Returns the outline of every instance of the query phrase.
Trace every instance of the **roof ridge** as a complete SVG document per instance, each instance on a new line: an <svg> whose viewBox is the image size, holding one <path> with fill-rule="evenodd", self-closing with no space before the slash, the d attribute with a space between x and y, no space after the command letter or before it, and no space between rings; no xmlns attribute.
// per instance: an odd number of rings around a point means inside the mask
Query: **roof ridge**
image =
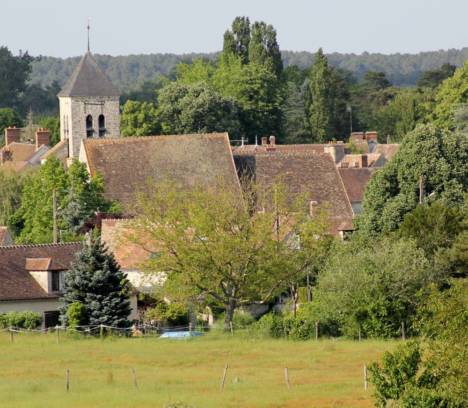
<svg viewBox="0 0 468 408"><path fill-rule="evenodd" d="M183 134L161 135L135 136L112 138L93 139L93 138L82 140L86 144L109 144L118 143L116 144L124 143L128 143L145 140L152 140L164 138L183 137L191 136L191 137L195 136L197 137L224 136L228 135L228 132L214 132L210 133L195 133Z"/></svg>
<svg viewBox="0 0 468 408"><path fill-rule="evenodd" d="M20 244L1 246L0 244L0 250L11 249L27 248L44 247L59 247L77 245L82 245L84 241L77 241L75 242L69 242L59 243L53 244L53 243L31 244Z"/></svg>

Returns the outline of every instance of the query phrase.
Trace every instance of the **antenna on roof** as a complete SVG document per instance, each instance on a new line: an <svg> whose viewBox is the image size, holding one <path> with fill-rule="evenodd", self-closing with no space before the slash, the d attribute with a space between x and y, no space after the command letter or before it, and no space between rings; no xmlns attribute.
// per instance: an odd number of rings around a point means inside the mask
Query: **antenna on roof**
<svg viewBox="0 0 468 408"><path fill-rule="evenodd" d="M87 52L90 53L90 18L88 18L87 31Z"/></svg>

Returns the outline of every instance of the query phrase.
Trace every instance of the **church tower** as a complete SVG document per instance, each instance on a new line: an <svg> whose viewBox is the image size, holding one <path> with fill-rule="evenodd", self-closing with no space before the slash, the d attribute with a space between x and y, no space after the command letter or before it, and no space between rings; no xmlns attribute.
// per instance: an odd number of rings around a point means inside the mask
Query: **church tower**
<svg viewBox="0 0 468 408"><path fill-rule="evenodd" d="M88 138L118 138L120 134L120 121L119 92L113 85L110 80L100 68L93 57L89 50L89 36L88 39L88 51L81 59L74 72L58 95L59 100L61 141L68 141L68 158L79 158L80 150L82 140Z"/></svg>

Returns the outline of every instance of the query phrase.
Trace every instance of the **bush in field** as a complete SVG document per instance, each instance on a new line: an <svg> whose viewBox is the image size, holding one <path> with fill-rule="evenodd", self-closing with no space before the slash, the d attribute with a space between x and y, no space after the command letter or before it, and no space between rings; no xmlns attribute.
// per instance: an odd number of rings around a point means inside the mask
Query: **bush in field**
<svg viewBox="0 0 468 408"><path fill-rule="evenodd" d="M71 303L66 312L66 316L67 320L69 326L74 327L86 324L86 307L82 303L78 302Z"/></svg>
<svg viewBox="0 0 468 408"><path fill-rule="evenodd" d="M13 327L21 329L34 329L40 326L42 322L42 316L38 313L26 311L27 312L9 312L4 314L0 314L0 327L4 328Z"/></svg>
<svg viewBox="0 0 468 408"><path fill-rule="evenodd" d="M175 326L181 326L189 324L189 313L188 308L184 304L176 302L172 303L166 303L162 301L153 308L148 309L145 314L145 319L149 321L153 320L158 322L164 325Z"/></svg>
<svg viewBox="0 0 468 408"><path fill-rule="evenodd" d="M468 299L467 295L468 283L466 279L452 281L450 289L439 292L435 286L420 309L420 316L422 340L420 344L412 342L401 346L392 353L385 353L381 364L373 363L370 367L371 381L375 386L375 395L378 406L385 407L391 405L407 408L414 407L430 408L434 407L447 408L459 408L468 406L468 378L467 355L468 335L466 329L468 322Z"/></svg>

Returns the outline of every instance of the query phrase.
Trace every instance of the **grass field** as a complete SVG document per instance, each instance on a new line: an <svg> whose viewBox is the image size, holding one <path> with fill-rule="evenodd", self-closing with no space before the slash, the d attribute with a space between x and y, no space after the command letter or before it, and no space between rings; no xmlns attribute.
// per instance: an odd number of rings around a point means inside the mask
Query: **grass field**
<svg viewBox="0 0 468 408"><path fill-rule="evenodd" d="M301 342L277 340L253 340L217 334L190 340L165 340L153 338L132 338L78 339L62 336L58 344L54 334L17 334L11 344L9 334L0 332L0 407L61 407L172 407L176 402L185 407L207 408L240 407L372 407L372 389L363 391L363 365L380 357L384 351L395 347L396 341L364 341L328 340ZM224 392L219 389L225 363L229 363ZM284 367L288 367L291 389L286 387L284 374ZM70 368L70 391L66 392L66 368ZM137 388L133 381L132 368L136 370Z"/></svg>

